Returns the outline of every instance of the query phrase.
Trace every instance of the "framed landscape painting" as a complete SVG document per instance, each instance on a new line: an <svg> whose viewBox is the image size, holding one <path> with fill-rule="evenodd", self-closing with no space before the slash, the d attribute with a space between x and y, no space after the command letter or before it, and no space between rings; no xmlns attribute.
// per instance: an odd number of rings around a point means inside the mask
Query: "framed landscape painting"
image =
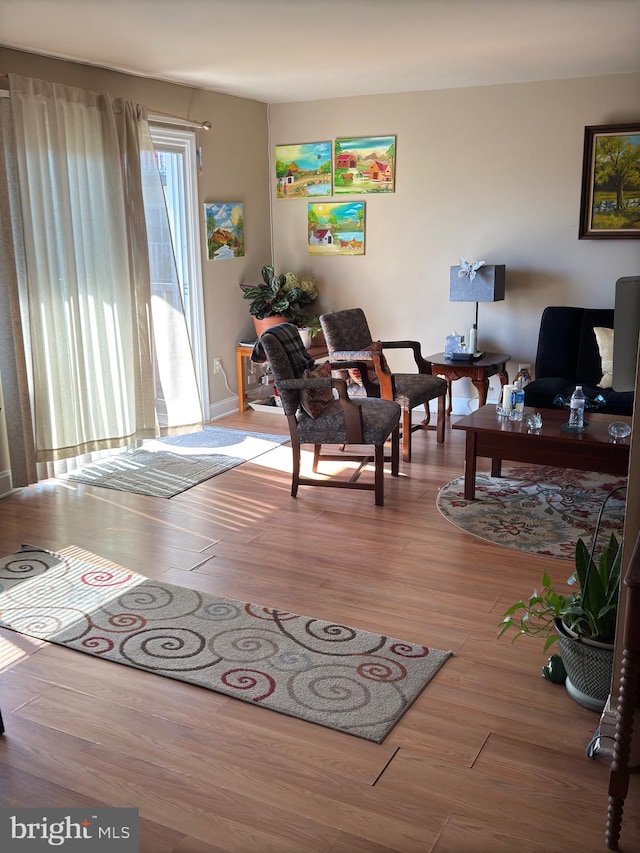
<svg viewBox="0 0 640 853"><path fill-rule="evenodd" d="M389 193L395 191L395 166L396 136L374 136L370 137L344 138L336 139L334 143L334 194Z"/></svg>
<svg viewBox="0 0 640 853"><path fill-rule="evenodd" d="M346 203L342 202L308 203L308 254L321 255L365 255L365 206L363 201Z"/></svg>
<svg viewBox="0 0 640 853"><path fill-rule="evenodd" d="M245 256L243 203L214 203L205 203L205 214L207 249L207 256L209 260L218 260Z"/></svg>
<svg viewBox="0 0 640 853"><path fill-rule="evenodd" d="M278 198L307 198L311 196L324 196L332 194L331 142L315 142L287 145L276 145L275 150L276 192Z"/></svg>
<svg viewBox="0 0 640 853"><path fill-rule="evenodd" d="M583 170L579 235L579 239L603 239L640 238L640 123L585 127Z"/></svg>

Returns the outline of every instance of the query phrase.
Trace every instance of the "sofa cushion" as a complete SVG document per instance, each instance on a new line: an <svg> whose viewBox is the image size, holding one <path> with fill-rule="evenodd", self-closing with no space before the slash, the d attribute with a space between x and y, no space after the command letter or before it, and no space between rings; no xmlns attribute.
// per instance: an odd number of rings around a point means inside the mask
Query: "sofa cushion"
<svg viewBox="0 0 640 853"><path fill-rule="evenodd" d="M560 377L548 377L534 380L525 386L525 405L536 409L553 408L560 408L553 401L558 397L569 400L575 387L575 383L568 383L566 378ZM634 392L616 392L612 388L604 389L594 384L587 384L582 386L587 400L596 401L597 397L603 398L604 402L597 405L597 410L608 414L630 416L633 410Z"/></svg>
<svg viewBox="0 0 640 853"><path fill-rule="evenodd" d="M595 327L613 328L613 321L614 313L613 309L582 309L583 314L581 326L580 342L575 379L577 384L598 384L602 376L602 370L600 353L594 330Z"/></svg>
<svg viewBox="0 0 640 853"><path fill-rule="evenodd" d="M600 355L602 376L597 385L602 388L611 388L613 385L613 350L614 334L613 329L604 327L594 327L594 331Z"/></svg>

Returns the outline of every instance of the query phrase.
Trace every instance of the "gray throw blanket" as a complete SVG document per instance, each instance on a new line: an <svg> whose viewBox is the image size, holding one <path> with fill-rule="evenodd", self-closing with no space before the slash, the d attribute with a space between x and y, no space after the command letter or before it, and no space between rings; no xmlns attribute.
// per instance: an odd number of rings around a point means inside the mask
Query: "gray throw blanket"
<svg viewBox="0 0 640 853"><path fill-rule="evenodd" d="M260 340L266 335L272 335L278 340L287 354L296 378L301 378L304 374L305 370L313 368L315 362L311 357L304 346L297 327L289 323L284 323L272 327L266 330L254 346L251 357L252 362L261 363L268 361Z"/></svg>

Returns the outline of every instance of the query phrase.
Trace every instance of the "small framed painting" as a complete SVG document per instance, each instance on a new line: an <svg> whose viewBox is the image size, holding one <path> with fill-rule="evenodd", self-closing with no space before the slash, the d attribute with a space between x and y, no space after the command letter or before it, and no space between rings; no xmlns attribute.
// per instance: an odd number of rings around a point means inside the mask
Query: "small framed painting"
<svg viewBox="0 0 640 853"><path fill-rule="evenodd" d="M640 123L585 127L579 239L603 239L640 238Z"/></svg>
<svg viewBox="0 0 640 853"><path fill-rule="evenodd" d="M347 202L308 203L308 254L319 255L365 255L365 206L363 201Z"/></svg>
<svg viewBox="0 0 640 853"><path fill-rule="evenodd" d="M336 139L334 143L334 194L389 193L395 191L395 166L396 136L374 136L370 137L344 138Z"/></svg>
<svg viewBox="0 0 640 853"><path fill-rule="evenodd" d="M245 254L243 203L211 202L204 205L205 211L207 254L208 260L217 260L241 257Z"/></svg>
<svg viewBox="0 0 640 853"><path fill-rule="evenodd" d="M330 141L287 145L279 145L275 147L275 173L277 198L294 199L332 195L332 166Z"/></svg>

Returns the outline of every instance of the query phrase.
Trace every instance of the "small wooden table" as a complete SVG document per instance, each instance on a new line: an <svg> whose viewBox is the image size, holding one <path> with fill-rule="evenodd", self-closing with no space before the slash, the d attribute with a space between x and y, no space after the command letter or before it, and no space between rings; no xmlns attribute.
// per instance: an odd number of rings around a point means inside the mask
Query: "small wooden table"
<svg viewBox="0 0 640 853"><path fill-rule="evenodd" d="M235 348L236 356L237 390L238 396L238 408L241 413L247 408L247 393L245 381L244 359L250 359L253 349L253 344L240 344ZM324 346L308 348L309 355L315 360L326 358L328 355L328 349Z"/></svg>
<svg viewBox="0 0 640 853"><path fill-rule="evenodd" d="M468 500L475 500L475 482L478 457L491 457L491 476L500 478L502 459L506 460L625 476L628 472L630 438L612 442L607 429L610 423L620 420L631 425L631 418L620 416L585 412L585 421L587 425L582 433L563 432L560 427L568 422L568 411L541 409L543 425L540 430L529 433L525 423L496 417L496 406L491 403L452 424L453 428L466 430L464 498ZM536 412L535 408L525 407L524 414Z"/></svg>
<svg viewBox="0 0 640 853"><path fill-rule="evenodd" d="M447 383L447 394L448 398L447 415L451 415L452 407L452 399L451 386L452 382L462 378L469 378L476 389L478 393L480 408L486 404L489 387L489 378L495 375L499 376L502 388L510 381L506 369L506 363L511 359L511 355L498 353L487 352L481 357L473 361L465 362L453 361L446 358L443 352L425 357L432 365L432 372L443 377Z"/></svg>

